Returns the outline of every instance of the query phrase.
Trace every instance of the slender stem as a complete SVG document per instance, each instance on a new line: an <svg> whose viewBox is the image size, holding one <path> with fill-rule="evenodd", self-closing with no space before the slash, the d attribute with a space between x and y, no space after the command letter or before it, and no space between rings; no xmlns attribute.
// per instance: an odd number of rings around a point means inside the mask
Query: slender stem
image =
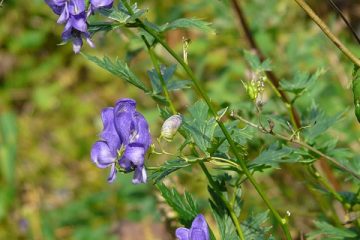
<svg viewBox="0 0 360 240"><path fill-rule="evenodd" d="M241 155L237 152L236 146L225 126L221 121L217 113L212 105L211 100L202 88L189 66L169 47L169 45L160 38L157 33L137 19L137 20L142 28L156 39L177 61L181 65L192 81L195 88L199 94L204 100L208 106L211 113L215 118L220 128L228 141L232 151L236 158L240 166L245 174L259 194L274 216L280 224L285 234L287 239L292 239L288 228L287 220L284 218L282 218L275 208L274 208L264 192L249 171L245 163L242 159Z"/></svg>
<svg viewBox="0 0 360 240"><path fill-rule="evenodd" d="M256 128L263 132L268 133L280 139L290 142L294 143L312 152L313 152L334 164L337 167L349 173L354 177L360 180L360 175L352 170L341 164L334 158L330 156L329 156L315 148L300 140L294 139L293 137L280 134L276 133L272 131L268 131L262 127L245 119L240 116L236 115L232 116L239 120L240 120L245 123L252 127Z"/></svg>
<svg viewBox="0 0 360 240"><path fill-rule="evenodd" d="M321 29L332 42L342 51L344 55L350 59L353 63L359 67L360 67L360 59L353 55L351 51L334 35L328 27L312 9L304 0L295 0L298 4L308 15Z"/></svg>
<svg viewBox="0 0 360 240"><path fill-rule="evenodd" d="M165 81L161 72L161 70L155 54L152 48L144 36L142 36L142 38L144 42L147 47L149 54L154 66L161 83L162 89L164 93L166 100L168 103L172 114L177 114L177 112L170 97L168 89L167 89Z"/></svg>
<svg viewBox="0 0 360 240"><path fill-rule="evenodd" d="M241 226L235 213L231 205L230 204L219 189L216 182L213 180L211 175L203 162L200 162L200 166L205 174L210 184L216 193L220 198L223 202L228 210L229 213L232 220L234 224L239 237L241 240L245 240L245 239Z"/></svg>

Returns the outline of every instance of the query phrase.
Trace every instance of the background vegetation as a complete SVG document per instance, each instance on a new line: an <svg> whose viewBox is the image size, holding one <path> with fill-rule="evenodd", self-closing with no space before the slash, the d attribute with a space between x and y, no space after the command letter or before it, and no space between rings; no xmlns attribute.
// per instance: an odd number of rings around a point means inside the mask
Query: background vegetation
<svg viewBox="0 0 360 240"><path fill-rule="evenodd" d="M158 109L148 96L111 75L79 55L73 55L71 45L59 46L62 27L56 24L56 17L42 0L4 0L0 13L0 239L140 239L132 233L137 229L142 233L143 239L173 239L173 216L163 204L150 184L134 186L129 184L131 176L121 175L111 186L106 183L107 172L97 168L90 162L89 151L101 128L100 113L102 108L113 104L118 98L129 97L137 100L139 109L149 121L154 139L158 136L162 121L158 116ZM270 59L273 71L282 79L291 80L298 72L314 73L320 68L323 72L296 104L300 112L309 113L302 118L311 119L311 107L317 106L323 113L325 121L340 113L339 119L326 134L339 142L333 144L351 151L338 152L339 156L351 155L352 163L359 166L360 128L353 113L353 101L350 88L352 65L334 46L293 1L285 0L251 0L242 4L253 35L266 58ZM182 51L183 38L191 39L188 51L189 62L205 85L210 96L223 106L232 105L250 117L255 111L241 82L250 79L250 70L244 57L243 50L251 50L229 1L207 0L191 1L137 1L142 8L150 8L147 16L152 22L163 23L182 17L197 18L210 22L215 32L186 31L178 30L170 32L166 37L170 45L178 51ZM306 183L287 171L270 170L257 177L278 209L292 212L292 234L298 238L314 229L313 218L321 212L327 217L316 199L308 197ZM83 51L95 55L105 55L129 60L131 68L144 82L149 82L147 71L152 65L145 53L138 51L142 44L140 39L131 39L131 30L122 29L108 34L98 34L94 40L97 49L84 47ZM327 5L326 1L313 1L313 6L334 31L356 55L360 57L360 48L341 20ZM206 181L200 170L195 168L191 171L184 171L166 180L184 187L200 199L200 207L207 205ZM264 96L264 113L286 115L286 109L267 84ZM248 130L251 137L247 144L250 160L271 144L272 138L259 138L260 132ZM259 212L266 209L250 185L243 192L251 201L246 201L242 211ZM338 191L356 191L358 186L342 174L335 170L332 183ZM359 29L359 4L354 1L344 1L343 11L350 17L353 25ZM173 94L178 109L185 110L195 99L193 91ZM167 61L172 61L159 47L158 52ZM150 160L163 162L167 157L161 156ZM334 202L330 203L335 211L340 208ZM215 224L209 215L209 225ZM317 186L310 186L315 192ZM320 128L319 135L325 134Z"/></svg>

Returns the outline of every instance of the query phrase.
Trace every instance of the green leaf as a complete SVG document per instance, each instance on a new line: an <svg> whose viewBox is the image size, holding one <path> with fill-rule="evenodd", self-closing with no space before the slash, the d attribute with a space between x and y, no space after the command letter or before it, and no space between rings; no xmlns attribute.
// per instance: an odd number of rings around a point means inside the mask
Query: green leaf
<svg viewBox="0 0 360 240"><path fill-rule="evenodd" d="M175 160L170 160L165 162L160 168L152 172L149 178L150 179L154 180L155 184L157 183L166 177L170 174L182 168L184 168L190 166L190 164L185 161L181 159L173 159Z"/></svg>
<svg viewBox="0 0 360 240"><path fill-rule="evenodd" d="M270 71L271 69L271 67L270 60L266 59L265 61L261 62L257 55L254 54L248 51L244 50L244 56L247 61L250 65L252 69L259 72L264 71Z"/></svg>
<svg viewBox="0 0 360 240"><path fill-rule="evenodd" d="M324 71L323 70L319 70L315 72L317 73L311 75L306 73L300 72L295 73L295 74L294 78L290 81L282 80L280 81L280 85L283 90L293 93L297 95L301 95L307 89L313 86L316 81L319 77Z"/></svg>
<svg viewBox="0 0 360 240"><path fill-rule="evenodd" d="M191 19L183 18L179 18L172 22L168 23L165 24L160 27L161 31L165 32L173 29L184 28L196 28L205 32L210 32L214 33L214 29L210 27L210 23L197 19Z"/></svg>
<svg viewBox="0 0 360 240"><path fill-rule="evenodd" d="M147 10L140 9L137 7L137 3L134 3L131 7L133 11L134 15L129 14L129 13L125 7L121 4L120 4L118 9L114 8L109 9L103 8L102 8L98 10L102 15L121 24L125 24L130 22L134 22L134 20L140 17L145 14Z"/></svg>
<svg viewBox="0 0 360 240"><path fill-rule="evenodd" d="M179 220L181 224L185 225L186 227L190 227L192 222L194 218L198 215L199 211L198 207L190 193L186 192L185 192L183 197L179 194L175 188L169 189L162 183L155 184L159 190L166 201L173 210L178 213Z"/></svg>
<svg viewBox="0 0 360 240"><path fill-rule="evenodd" d="M328 116L316 106L314 104L311 109L308 117L306 121L308 127L303 130L303 133L305 138L308 143L313 143L317 137L323 134L328 129L336 123L343 116L343 112L337 114L333 116Z"/></svg>
<svg viewBox="0 0 360 240"><path fill-rule="evenodd" d="M208 112L209 108L204 101L200 100L188 109L189 113L190 111L190 116L184 116L184 122L182 126L185 130L189 132L196 145L204 152L207 152L207 150L211 145L216 125L217 125L214 118L208 118Z"/></svg>
<svg viewBox="0 0 360 240"><path fill-rule="evenodd" d="M107 22L93 22L95 23L90 23L88 26L88 31L89 31L91 35L95 34L95 33L103 31L104 32L108 32L120 27L119 25Z"/></svg>
<svg viewBox="0 0 360 240"><path fill-rule="evenodd" d="M168 91L172 91L190 87L191 83L191 81L185 80L175 80L174 81L173 76L176 70L176 66L175 64L168 67L162 65L160 68L161 73ZM150 78L153 89L154 94L159 94L163 92L162 86L161 85L161 81L155 69L151 69L153 70L148 71L149 78Z"/></svg>
<svg viewBox="0 0 360 240"><path fill-rule="evenodd" d="M326 222L322 221L314 221L315 226L319 229L311 232L312 233L307 234L308 240L317 239L319 238L317 237L321 237L321 239L331 239L335 240L340 239L338 240L347 239L359 239L360 236L354 232L348 229L344 228L340 228L333 226L330 224Z"/></svg>
<svg viewBox="0 0 360 240"><path fill-rule="evenodd" d="M271 226L264 226L265 222L268 221L269 217L269 211L265 211L265 212L254 215L252 214L243 222L241 224L245 237L245 239L258 240L268 239L268 233L271 228Z"/></svg>
<svg viewBox="0 0 360 240"><path fill-rule="evenodd" d="M143 90L144 92L149 93L149 91L142 81L139 80L132 71L128 68L127 64L123 62L116 58L113 62L109 57L105 56L101 59L97 57L82 53L87 59L93 62L102 68L126 81L139 88Z"/></svg>

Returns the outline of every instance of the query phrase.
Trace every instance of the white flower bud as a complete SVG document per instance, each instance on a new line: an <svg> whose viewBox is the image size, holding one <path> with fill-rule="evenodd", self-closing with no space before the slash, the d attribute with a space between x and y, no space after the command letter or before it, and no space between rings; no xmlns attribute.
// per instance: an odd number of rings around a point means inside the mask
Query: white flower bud
<svg viewBox="0 0 360 240"><path fill-rule="evenodd" d="M168 141L171 141L182 123L182 119L181 115L174 115L165 120L165 121L162 126L161 131L161 137Z"/></svg>

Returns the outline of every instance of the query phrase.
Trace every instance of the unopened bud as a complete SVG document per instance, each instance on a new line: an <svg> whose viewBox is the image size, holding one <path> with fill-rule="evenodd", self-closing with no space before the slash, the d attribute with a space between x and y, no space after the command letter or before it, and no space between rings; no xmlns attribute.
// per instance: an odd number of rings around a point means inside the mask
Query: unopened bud
<svg viewBox="0 0 360 240"><path fill-rule="evenodd" d="M161 131L161 137L168 141L171 141L177 132L182 122L182 118L181 115L174 115L165 120L165 121L162 126Z"/></svg>

